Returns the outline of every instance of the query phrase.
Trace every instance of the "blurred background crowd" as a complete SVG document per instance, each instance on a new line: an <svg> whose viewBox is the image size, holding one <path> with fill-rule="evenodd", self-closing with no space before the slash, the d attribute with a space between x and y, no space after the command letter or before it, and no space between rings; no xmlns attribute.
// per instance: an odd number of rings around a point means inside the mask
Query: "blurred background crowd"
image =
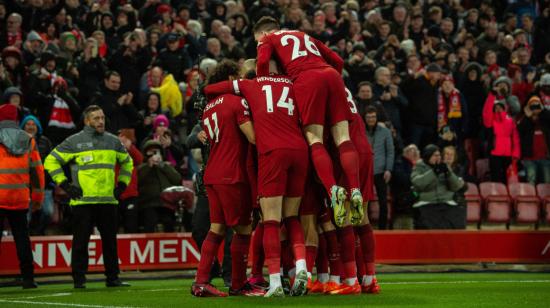
<svg viewBox="0 0 550 308"><path fill-rule="evenodd" d="M413 204L418 205L460 202L460 190L465 188L465 182L495 181L504 183L513 178L534 184L550 182L550 1L498 0L420 0L416 1L372 0L242 0L0 0L0 78L1 104L13 104L18 107L21 127L36 137L43 158L58 144L81 127L81 110L92 104L100 105L106 114L108 131L117 134L134 159L135 169L132 183L123 196L121 222L124 232L190 230L190 212L178 218L173 208L167 208L159 199L160 192L171 186L192 183L202 161L196 151L187 146L186 139L197 122L197 114L190 99L214 66L224 58L240 62L256 56L256 44L251 33L252 25L262 16L276 17L283 27L303 31L325 43L345 60L344 78L367 125L367 133L375 152L375 184L381 206L391 197L395 214L410 213ZM42 211L34 215L31 224L34 234L44 234L53 219L63 225L66 197L50 180ZM427 186L421 176L424 166L437 173ZM379 228L392 227L382 219ZM446 192L438 188L438 178Z"/></svg>

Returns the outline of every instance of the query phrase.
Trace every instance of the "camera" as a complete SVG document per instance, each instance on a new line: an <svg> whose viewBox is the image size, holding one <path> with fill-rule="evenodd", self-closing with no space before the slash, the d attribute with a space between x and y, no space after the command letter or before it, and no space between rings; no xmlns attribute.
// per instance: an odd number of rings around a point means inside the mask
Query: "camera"
<svg viewBox="0 0 550 308"><path fill-rule="evenodd" d="M542 105L540 104L533 104L529 106L529 107L531 111L542 110Z"/></svg>

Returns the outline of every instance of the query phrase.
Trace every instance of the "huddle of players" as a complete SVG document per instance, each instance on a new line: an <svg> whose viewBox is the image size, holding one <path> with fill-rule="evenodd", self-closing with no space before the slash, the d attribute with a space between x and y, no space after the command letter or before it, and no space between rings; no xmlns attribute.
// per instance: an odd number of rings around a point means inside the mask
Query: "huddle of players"
<svg viewBox="0 0 550 308"><path fill-rule="evenodd" d="M299 31L281 31L276 20L270 17L262 17L254 27L254 35L258 43L258 60L247 60L241 69L234 62L222 61L210 76L204 92L209 101L203 111L202 124L211 145L209 160L205 170L204 181L210 204L211 227L201 249L201 258L191 293L196 296L224 297L228 295L209 283L210 269L225 234L225 228L230 227L236 231L231 244L232 274L229 295L279 297L284 296L282 269L290 275L290 295L299 296L307 293L346 294L379 293L379 288L374 273L374 237L366 213L367 200L372 198L372 151L367 139L364 124L354 104L351 93L346 89L341 76L343 60L322 43ZM252 240L251 213L258 197L261 210L261 221L257 226ZM246 272L249 247L252 242L253 258L252 278L247 279ZM264 262L269 270L269 284L264 279L262 273ZM313 282L310 275L315 262L317 270L317 280ZM325 205L325 195L330 201L330 211ZM279 74L278 64L289 77ZM281 245L281 235L287 238ZM268 286L267 291L259 286Z"/></svg>

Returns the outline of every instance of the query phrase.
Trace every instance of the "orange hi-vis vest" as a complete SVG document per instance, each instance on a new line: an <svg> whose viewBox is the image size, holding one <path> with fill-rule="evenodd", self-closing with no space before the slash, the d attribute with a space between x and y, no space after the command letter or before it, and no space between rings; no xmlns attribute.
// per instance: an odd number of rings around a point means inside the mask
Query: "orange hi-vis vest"
<svg viewBox="0 0 550 308"><path fill-rule="evenodd" d="M0 141L0 208L8 210L25 210L29 208L31 199L34 202L42 202L44 195L45 178L44 173L44 169L36 145L35 140L31 138L25 139L24 132L14 127L5 128L0 127L1 131L7 129L10 131L3 131L1 135L9 134L15 140L19 140L23 146L19 147L14 155L14 149Z"/></svg>

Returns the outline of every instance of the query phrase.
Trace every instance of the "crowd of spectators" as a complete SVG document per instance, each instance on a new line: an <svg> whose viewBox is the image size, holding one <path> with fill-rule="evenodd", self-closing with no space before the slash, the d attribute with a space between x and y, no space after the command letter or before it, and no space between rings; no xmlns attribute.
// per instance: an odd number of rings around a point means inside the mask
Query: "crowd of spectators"
<svg viewBox="0 0 550 308"><path fill-rule="evenodd" d="M221 60L227 58L240 62L256 56L256 44L251 33L252 24L263 16L274 16L284 28L301 30L325 43L345 60L343 77L367 122L373 110L376 121L369 128L369 137L375 148L384 149L385 163L375 166L378 193L382 195L389 184L399 213L410 213L412 203L417 202L409 190L415 183L415 168L430 168L430 160L425 154L419 163L419 152L434 151L424 148L429 144L437 144L439 156L449 147L455 152L451 169L436 172L438 179L452 173L473 180L475 158L490 158L491 180L505 182L509 165L517 165L524 180L533 183L550 182L550 120L550 1L442 0L228 0L0 0L0 87L2 103L17 105L21 125L36 138L43 156L81 126L81 110L92 103L102 106L107 119L107 130L119 136L134 158L141 155L135 177L138 183L126 204L145 209L157 207L152 201L166 185L192 179L199 160L185 144L185 139L198 120L190 99L213 67ZM151 223L139 223L141 217L154 217L170 231L173 227L163 212L148 210L123 221L129 230L151 230ZM44 207L45 217L39 218L37 233L42 233L52 207ZM55 189L50 179L45 203L53 203ZM377 135L385 137L383 148Z"/></svg>

